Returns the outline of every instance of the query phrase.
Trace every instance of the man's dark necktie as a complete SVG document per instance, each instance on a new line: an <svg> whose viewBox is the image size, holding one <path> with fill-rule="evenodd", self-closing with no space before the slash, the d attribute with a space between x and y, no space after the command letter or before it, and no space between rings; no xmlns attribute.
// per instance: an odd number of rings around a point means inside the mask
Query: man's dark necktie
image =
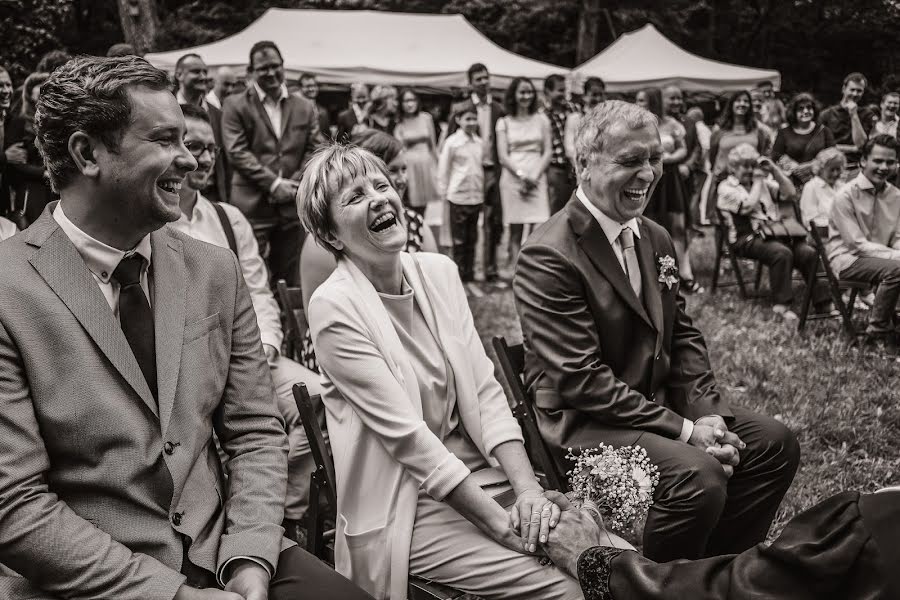
<svg viewBox="0 0 900 600"><path fill-rule="evenodd" d="M144 258L136 253L122 259L111 277L120 284L118 305L121 327L143 373L146 381L154 397L157 398L157 383L155 337L153 315L147 298L140 284L141 274Z"/></svg>

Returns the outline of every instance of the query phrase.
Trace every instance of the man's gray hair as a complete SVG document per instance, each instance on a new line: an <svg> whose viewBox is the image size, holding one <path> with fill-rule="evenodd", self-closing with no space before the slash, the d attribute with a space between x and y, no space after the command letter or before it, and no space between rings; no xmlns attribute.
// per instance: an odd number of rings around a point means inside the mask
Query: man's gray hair
<svg viewBox="0 0 900 600"><path fill-rule="evenodd" d="M635 104L618 100L608 100L599 104L584 115L577 132L575 141L576 159L579 165L589 162L594 156L602 152L604 140L609 129L615 124L621 122L631 129L639 129L650 125L658 127L658 120L656 116Z"/></svg>
<svg viewBox="0 0 900 600"><path fill-rule="evenodd" d="M359 90L364 91L368 94L369 88L367 84L362 82L355 82L350 85L350 90L351 94L354 92Z"/></svg>

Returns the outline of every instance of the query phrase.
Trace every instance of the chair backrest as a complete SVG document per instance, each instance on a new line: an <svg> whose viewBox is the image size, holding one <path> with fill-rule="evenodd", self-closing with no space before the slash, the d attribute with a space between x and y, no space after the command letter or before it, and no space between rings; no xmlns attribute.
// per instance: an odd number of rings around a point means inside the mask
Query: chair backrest
<svg viewBox="0 0 900 600"><path fill-rule="evenodd" d="M511 392L510 408L523 430L526 449L532 462L542 471L548 487L565 492L569 488L564 475L560 473L538 429L530 395L525 387L522 375L524 371L524 347L521 343L510 347L502 336L493 337L492 343L498 358L503 376Z"/></svg>
<svg viewBox="0 0 900 600"><path fill-rule="evenodd" d="M302 292L301 288L288 286L284 279L279 279L276 284L278 301L285 314L285 333L290 351L290 357L295 359L299 355L303 339L309 326L303 309Z"/></svg>
<svg viewBox="0 0 900 600"><path fill-rule="evenodd" d="M310 447L316 467L314 475L321 489L326 496L326 500L332 510L336 510L336 480L334 464L330 454L321 428L318 419L312 399L309 394L305 384L301 383L293 386L292 391Z"/></svg>

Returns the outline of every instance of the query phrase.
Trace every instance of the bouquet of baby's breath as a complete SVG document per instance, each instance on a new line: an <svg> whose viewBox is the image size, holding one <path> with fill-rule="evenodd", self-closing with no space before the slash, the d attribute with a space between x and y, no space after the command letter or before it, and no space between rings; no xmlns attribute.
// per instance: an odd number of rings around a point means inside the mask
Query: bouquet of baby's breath
<svg viewBox="0 0 900 600"><path fill-rule="evenodd" d="M643 519L652 503L653 493L659 481L658 467L650 462L645 450L639 446L626 446L617 448L601 443L599 447L580 451L576 456L570 447L566 458L576 463L567 474L570 479L570 499L577 505L596 513L602 518L604 525L613 531L623 533L631 531L635 523Z"/></svg>

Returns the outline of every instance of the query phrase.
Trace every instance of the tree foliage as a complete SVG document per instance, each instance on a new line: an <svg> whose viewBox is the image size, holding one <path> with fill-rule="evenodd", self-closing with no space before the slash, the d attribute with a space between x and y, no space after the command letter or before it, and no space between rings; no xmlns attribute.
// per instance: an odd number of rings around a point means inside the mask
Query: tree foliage
<svg viewBox="0 0 900 600"><path fill-rule="evenodd" d="M786 90L812 90L830 102L838 92L842 77L850 71L863 71L875 86L894 85L897 68L895 32L900 30L900 11L897 0L604 0L602 4L616 33L621 34L650 22L680 46L703 56L746 65L780 69ZM163 50L208 43L239 31L270 7L356 10L360 9L463 14L475 27L500 46L529 57L567 67L574 66L580 0L315 0L157 0L162 23L156 48ZM111 43L122 41L115 0L0 0L0 57L19 80L46 50L62 47L74 52L103 53ZM614 40L605 19L599 39L607 44Z"/></svg>

